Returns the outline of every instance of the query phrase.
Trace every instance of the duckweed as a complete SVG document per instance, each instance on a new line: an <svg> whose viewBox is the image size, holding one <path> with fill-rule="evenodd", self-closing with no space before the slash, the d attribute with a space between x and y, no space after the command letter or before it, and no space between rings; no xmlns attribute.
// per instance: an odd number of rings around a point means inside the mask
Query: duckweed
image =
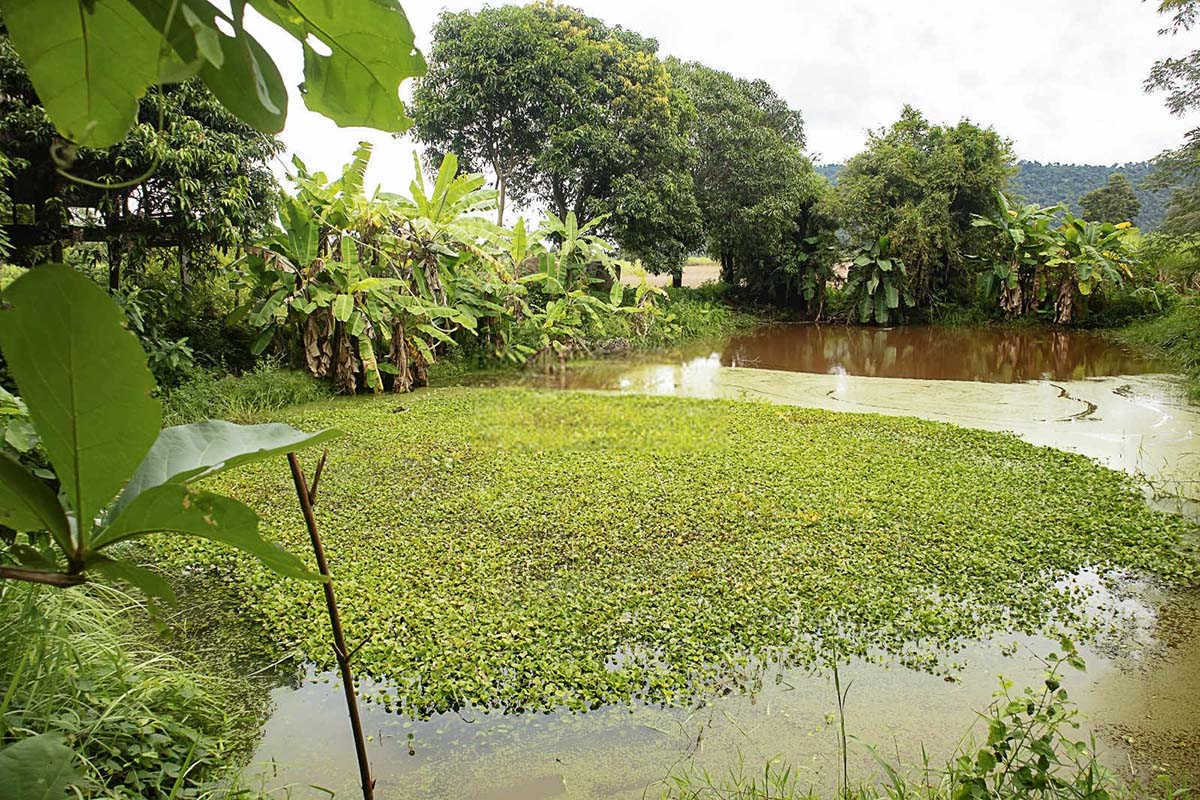
<svg viewBox="0 0 1200 800"><path fill-rule="evenodd" d="M802 664L836 653L892 659L934 670L959 643L993 633L1087 628L1085 588L1067 579L1082 570L1147 573L1174 584L1196 580L1195 525L1148 508L1129 479L1081 457L1024 443L1013 437L918 420L744 403L504 389L451 388L395 397L336 399L295 409L284 418L303 429L338 427L347 434L332 447L316 508L350 640L364 640L358 669L390 687L379 700L417 716L467 706L526 711L628 702L676 703L730 688L766 659ZM216 563L250 615L320 666L331 666L326 618L316 585L276 579L226 551L173 542L163 547L178 564ZM309 550L285 463L229 472L214 482L257 508L277 538L296 553Z"/></svg>

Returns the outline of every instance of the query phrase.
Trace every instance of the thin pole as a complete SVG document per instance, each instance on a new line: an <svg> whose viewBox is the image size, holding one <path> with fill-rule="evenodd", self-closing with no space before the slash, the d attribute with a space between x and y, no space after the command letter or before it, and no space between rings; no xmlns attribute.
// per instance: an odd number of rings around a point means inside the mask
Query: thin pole
<svg viewBox="0 0 1200 800"><path fill-rule="evenodd" d="M326 578L322 585L334 640L334 650L341 674L345 696L356 752L364 800L374 800L374 781L371 776L355 691L349 652L346 645L330 573L324 552L313 510L312 497L306 484L306 480L295 453L288 453L288 459L297 495L310 538L320 574ZM325 457L321 461L323 467Z"/></svg>

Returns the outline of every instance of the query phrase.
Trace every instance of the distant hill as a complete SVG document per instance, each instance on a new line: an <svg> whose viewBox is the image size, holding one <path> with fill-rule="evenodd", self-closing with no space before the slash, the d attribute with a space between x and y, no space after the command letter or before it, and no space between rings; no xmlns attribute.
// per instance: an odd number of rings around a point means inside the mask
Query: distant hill
<svg viewBox="0 0 1200 800"><path fill-rule="evenodd" d="M1010 187L1028 202L1049 206L1065 201L1075 214L1081 212L1078 201L1082 195L1105 184L1112 173L1121 172L1131 181L1142 205L1142 210L1135 222L1141 230L1150 231L1160 226L1165 216L1170 190L1149 190L1142 187L1153 168L1148 161L1109 165L1084 165L1020 161L1018 174L1011 181ZM834 183L844 165L840 164L815 165L815 170Z"/></svg>

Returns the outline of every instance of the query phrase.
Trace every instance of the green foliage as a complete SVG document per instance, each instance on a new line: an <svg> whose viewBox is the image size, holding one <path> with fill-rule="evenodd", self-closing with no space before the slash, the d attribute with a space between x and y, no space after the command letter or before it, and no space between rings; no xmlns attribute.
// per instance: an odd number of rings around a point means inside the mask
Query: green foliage
<svg viewBox="0 0 1200 800"><path fill-rule="evenodd" d="M2 0L0 7L14 47L24 60L31 81L61 137L80 146L107 147L119 142L133 124L140 99L150 86L198 76L227 109L262 133L278 133L286 117L287 93L281 75L266 49L243 28L241 5L231 17L207 0L185 0L181 4L159 0ZM348 0L339 4L336 14L323 0L250 0L249 5L303 45L305 64L303 94L307 107L342 125L364 125L398 133L410 126L398 94L401 81L424 73L424 60L415 48L413 32L400 6L392 0ZM329 53L320 53L308 39L317 39Z"/></svg>
<svg viewBox="0 0 1200 800"><path fill-rule="evenodd" d="M926 312L941 304L964 304L974 294L975 280L965 257L975 249L972 216L987 214L993 208L995 192L1003 189L1013 168L1012 144L993 131L964 120L955 126L931 125L920 112L906 105L899 120L889 128L871 132L866 151L852 158L838 176L837 188L842 224L857 243L869 243L887 235L893 255L903 261L907 269L907 287L918 308Z"/></svg>
<svg viewBox="0 0 1200 800"><path fill-rule="evenodd" d="M1150 183L1157 188L1173 190L1163 230L1175 236L1194 236L1200 232L1200 129L1193 129L1186 135L1184 143L1177 148L1163 152L1153 162L1156 168ZM1171 112L1179 117L1195 110L1200 103L1200 50L1195 49L1183 56L1162 58L1154 64L1144 86L1147 92L1166 92L1166 105ZM1197 0L1161 0L1158 13L1170 15L1171 23L1159 33L1172 35L1190 31L1197 24Z"/></svg>
<svg viewBox="0 0 1200 800"><path fill-rule="evenodd" d="M902 317L904 308L910 308L915 304L906 286L906 269L903 261L893 255L889 238L884 235L874 242L859 248L853 253L848 272L845 290L849 298L851 308L860 323L875 322L883 326Z"/></svg>
<svg viewBox="0 0 1200 800"><path fill-rule="evenodd" d="M1026 203L1032 203L1042 206L1065 205L1074 213L1087 216L1080 204L1082 197L1096 190L1102 189L1116 173L1127 177L1139 205L1139 212L1132 217L1110 220L1116 222L1130 220L1142 231L1156 230L1163 224L1170 195L1169 190L1149 187L1147 183L1156 169L1151 162L1134 162L1111 165L1096 165L1044 163L1033 161L1019 161L1017 172L1010 181L1011 191Z"/></svg>
<svg viewBox="0 0 1200 800"><path fill-rule="evenodd" d="M289 370L270 364L265 364L240 376L219 376L205 371L163 394L164 423L168 425L180 425L212 418L247 423L288 407L327 398L330 394L329 385L299 371Z"/></svg>
<svg viewBox="0 0 1200 800"><path fill-rule="evenodd" d="M973 227L995 231L994 241L981 243L986 255L972 256L987 265L979 280L985 297L998 299L1000 309L1009 316L1028 316L1044 306L1052 310L1054 323L1069 324L1081 321L1086 315L1088 297L1118 287L1134 276L1133 267L1137 262L1136 232L1127 221L1117 224L1085 221L1060 208L1040 208L1034 205L1016 207L999 191L996 195L997 209L992 217L974 216ZM1062 224L1054 225L1057 212L1063 212Z"/></svg>
<svg viewBox="0 0 1200 800"><path fill-rule="evenodd" d="M515 709L583 708L635 698L675 704L731 683L748 657L779 658L790 664L809 663L833 647L845 655L890 656L914 667L936 669L939 649L998 630L1037 631L1052 623L1088 632L1078 594L1065 579L1084 568L1146 570L1169 583L1195 581L1197 562L1183 539L1199 531L1180 517L1150 510L1129 478L1076 455L1028 445L1013 437L909 419L840 414L760 404L496 389L434 389L403 398L341 398L292 410L284 418L302 427L336 423L348 434L330 446L336 470L323 480L323 541L346 582L360 588L342 597L344 623L368 638L357 660L367 674L390 683L386 703L418 715L464 706ZM331 663L320 608L295 603L293 594L252 562L216 553L202 543L173 540L155 546L172 563L215 562L236 585L247 615L321 665ZM295 513L276 501L290 487L285 474L253 465L215 483L240 493L293 546L306 537Z"/></svg>
<svg viewBox="0 0 1200 800"><path fill-rule="evenodd" d="M1107 184L1080 197L1079 202L1083 210L1082 217L1089 221L1108 222L1112 223L1131 222L1137 218L1141 210L1141 204L1125 174L1117 172L1109 176Z"/></svg>
<svg viewBox="0 0 1200 800"><path fill-rule="evenodd" d="M657 303L664 295L643 280L627 307L609 243L595 234L602 218L581 224L572 211L561 219L549 216L538 229L527 233L523 218L510 230L486 221L475 213L491 209L497 193L483 188L483 176L458 174L456 156L446 155L431 186L427 185L419 167L408 197L392 194L364 197L361 182L371 150L364 144L337 180L309 173L298 162L297 195L281 201L281 229L249 253L245 284L250 300L238 313L260 332L255 349L261 352L273 342L286 353L302 343L301 359L310 375L330 379L339 392L354 393L360 386L404 392L427 383L427 367L446 349L475 340L493 357L520 363L543 356L564 359L587 342L589 326L612 314L627 315L636 328L664 315Z"/></svg>
<svg viewBox="0 0 1200 800"><path fill-rule="evenodd" d="M976 216L972 222L973 226L995 230L997 240L992 248L995 254L980 276L980 287L985 298L996 301L1004 313L1010 316L1028 316L1038 305L1037 284L1038 273L1055 253L1060 241L1059 233L1056 229L1055 218L1062 207L1041 207L1034 205L1015 206L1001 191L996 193L997 213L990 217Z"/></svg>
<svg viewBox="0 0 1200 800"><path fill-rule="evenodd" d="M226 110L203 84L194 80L154 90L140 101L133 129L110 148L76 147L69 152L71 180L58 173L63 164L48 157L57 133L7 35L0 35L0 145L13 170L7 186L21 213L16 225L3 220L14 242L13 261L26 265L64 258L56 253L64 241L83 240L104 244L113 288L123 275L140 278L151 255L185 260L182 276L191 278L216 266L214 248L235 247L255 238L270 220L277 188L268 163L283 149L279 140L261 134ZM139 175L146 177L136 185L106 190L95 184L124 182Z"/></svg>
<svg viewBox="0 0 1200 800"><path fill-rule="evenodd" d="M0 583L0 680L6 702L0 733L0 794L4 800L26 800L39 796L13 780L15 775L61 764L71 768L56 781L68 780L86 796L118 800L168 796L193 797L221 788L221 780L245 753L247 732L255 729L261 705L246 700L249 688L240 682L211 675L169 654L138 630L138 621L146 618L146 608L128 596L97 586L67 592L6 581ZM51 800L69 796L60 791L45 795ZM6 754L14 757L15 764L5 763Z"/></svg>
<svg viewBox="0 0 1200 800"><path fill-rule="evenodd" d="M1083 213L1078 200L1084 195L1105 185L1112 174L1119 172L1128 176L1141 210L1132 220L1137 227L1144 231L1156 230L1162 225L1170 196L1168 189L1150 187L1147 183L1156 167L1149 161L1107 165L1069 164L1019 160L1016 172L1009 181L1010 192L1023 203L1031 203L1041 206L1065 205L1076 214ZM833 183L844 168L844 164L826 164L814 168Z"/></svg>
<svg viewBox="0 0 1200 800"><path fill-rule="evenodd" d="M803 304L812 315L821 313L826 283L832 275L834 255L832 232L837 226L822 203L827 187L804 156L803 122L799 111L791 110L766 82L744 80L695 62L685 63L672 59L666 63L674 80L683 88L696 108L696 143L699 154L693 166L693 179L703 221L708 252L722 264L722 279L755 300L785 305Z"/></svg>
<svg viewBox="0 0 1200 800"><path fill-rule="evenodd" d="M540 201L560 220L572 212L580 219L605 218L603 232L656 273L675 269L700 243L699 215L690 168L695 154L689 140L695 111L656 56L657 43L589 16L570 6L538 3L525 6L442 14L435 28L430 77L419 83L414 97L418 136L434 157L456 151L471 168L490 167L502 192Z"/></svg>
<svg viewBox="0 0 1200 800"><path fill-rule="evenodd" d="M1200 403L1200 297L1189 295L1174 300L1165 315L1135 323L1113 334L1119 340L1173 360L1187 378L1188 396L1193 403Z"/></svg>
<svg viewBox="0 0 1200 800"><path fill-rule="evenodd" d="M18 278L4 291L5 309L0 315L0 346L59 484L58 489L8 457L0 457L0 521L5 527L3 558L16 566L0 566L0 578L27 580L62 586L80 583L91 573L133 584L155 598L172 599L171 590L157 574L121 558L114 545L162 532L204 537L239 548L257 557L284 576L309 577L300 560L259 536L256 514L236 500L193 488L191 482L214 471L326 440L333 431L311 436L282 425L241 427L227 423L203 423L161 431L161 404L150 395L154 385L135 335L124 328L120 308L86 277L63 265L43 265ZM124 485L115 509L108 507Z"/></svg>
<svg viewBox="0 0 1200 800"><path fill-rule="evenodd" d="M537 160L544 147L551 97L542 71L532 72L518 66L523 59L533 60L536 53L557 50L558 44L548 18L520 6L508 5L495 8L486 7L476 12L442 12L434 28L429 71L416 84L414 95L415 132L434 161L449 153L456 154L467 172L491 171L496 177L498 196L497 223L503 224L506 204L524 205L530 199Z"/></svg>

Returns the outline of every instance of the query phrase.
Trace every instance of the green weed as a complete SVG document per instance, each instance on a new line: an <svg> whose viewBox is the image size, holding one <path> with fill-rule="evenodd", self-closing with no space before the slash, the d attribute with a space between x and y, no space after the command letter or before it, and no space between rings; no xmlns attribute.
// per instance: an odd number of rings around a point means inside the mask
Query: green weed
<svg viewBox="0 0 1200 800"><path fill-rule="evenodd" d="M456 387L398 397L344 398L290 410L282 417L306 430L337 426L347 434L332 445L318 509L347 628L367 641L357 657L366 674L391 683L379 701L418 716L469 705L514 710L592 707L634 699L678 704L725 683L755 658L807 665L831 647L848 656L888 657L917 668L942 671L939 655L961 641L1000 631L1041 631L1052 625L1088 632L1086 590L1061 582L1082 569L1144 571L1178 584L1197 577L1195 554L1182 543L1195 525L1147 508L1129 479L1079 456L1032 446L1008 436L912 419L834 413L761 404ZM213 563L213 574L236 583L247 615L322 667L331 661L316 587L279 583L230 552L172 542L169 558L180 564ZM252 504L284 545L303 553L305 536L285 470L269 463L219 477L220 489Z"/></svg>

